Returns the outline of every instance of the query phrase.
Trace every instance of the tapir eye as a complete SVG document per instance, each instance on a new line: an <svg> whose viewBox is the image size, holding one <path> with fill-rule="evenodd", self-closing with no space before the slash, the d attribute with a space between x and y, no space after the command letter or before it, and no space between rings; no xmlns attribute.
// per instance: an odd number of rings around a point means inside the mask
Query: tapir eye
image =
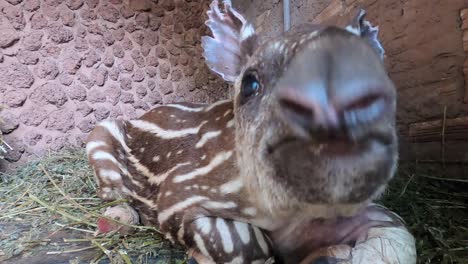
<svg viewBox="0 0 468 264"><path fill-rule="evenodd" d="M254 73L247 73L244 77L242 81L241 93L244 100L245 99L257 95L260 91L260 87L261 87L260 83Z"/></svg>

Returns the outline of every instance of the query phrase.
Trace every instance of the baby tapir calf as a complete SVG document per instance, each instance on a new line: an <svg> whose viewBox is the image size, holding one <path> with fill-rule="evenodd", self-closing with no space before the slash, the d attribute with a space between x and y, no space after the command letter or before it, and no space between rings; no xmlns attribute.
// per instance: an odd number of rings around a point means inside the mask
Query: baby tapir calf
<svg viewBox="0 0 468 264"><path fill-rule="evenodd" d="M400 218L386 209L370 203L381 194L394 173L397 162L397 141L395 127L396 91L383 66L383 49L377 37L378 29L364 19L365 12L361 10L346 28L321 25L302 25L274 39L261 42L251 25L226 0L221 10L217 1L212 2L206 23L214 35L202 39L205 60L209 68L234 85L235 95L233 99L206 105L184 103L159 106L134 121L105 121L92 130L87 143L87 154L99 184L99 196L105 200L127 197L145 225L156 225L170 241L186 246L191 256L200 263L363 263L415 263L414 239L404 227Z"/></svg>

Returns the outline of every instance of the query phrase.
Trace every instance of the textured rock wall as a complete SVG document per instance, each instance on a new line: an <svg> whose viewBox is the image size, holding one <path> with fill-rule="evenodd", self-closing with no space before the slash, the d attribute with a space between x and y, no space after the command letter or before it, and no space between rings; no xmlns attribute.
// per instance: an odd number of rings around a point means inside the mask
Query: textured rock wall
<svg viewBox="0 0 468 264"><path fill-rule="evenodd" d="M40 0L0 0L0 103L7 107L0 115L4 122L1 128L6 140L15 149L5 156L8 161L14 162L42 155L48 150L56 151L68 146L81 146L85 137L97 122L111 118L136 118L154 105L178 101L201 102L211 102L227 96L227 88L220 79L211 74L203 62L199 39L207 32L204 22L209 1L197 0Z"/></svg>

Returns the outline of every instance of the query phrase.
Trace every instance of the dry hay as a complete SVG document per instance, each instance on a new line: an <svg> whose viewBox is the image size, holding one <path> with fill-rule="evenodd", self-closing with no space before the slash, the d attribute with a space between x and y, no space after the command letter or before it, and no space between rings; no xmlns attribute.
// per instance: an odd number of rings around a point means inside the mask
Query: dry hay
<svg viewBox="0 0 468 264"><path fill-rule="evenodd" d="M93 237L96 221L106 207L123 201L104 204L95 196L95 185L91 171L82 151L72 151L54 155L35 162L30 163L14 173L0 175L0 262L10 257L9 262L23 260L29 256L39 255L70 256L77 263L76 255L68 254L91 251L93 261L103 263L111 259L111 263L159 263L153 257L158 257L164 263L185 263L184 254L180 248L175 248L161 238L156 229L141 227L139 231L126 237L117 235ZM427 174L416 166L405 165L400 168L399 174L392 182L382 203L405 218L411 231L417 238L418 263L468 263L468 193L468 180L441 178L429 175L440 175L434 171ZM54 235L64 231L71 233L66 237L55 238Z"/></svg>
<svg viewBox="0 0 468 264"><path fill-rule="evenodd" d="M79 259L86 262L101 263L184 263L184 252L179 248L172 247L167 241L163 240L155 228L147 227L138 227L138 232L125 237L117 234L94 236L97 220L102 214L106 207L125 202L125 200L116 201L105 204L96 196L96 188L92 173L83 151L69 151L49 156L39 161L30 163L13 173L0 175L0 262L7 260L12 263L24 263L25 259L35 261L49 255L49 261L43 263L57 263L60 255L65 255L75 259L71 262L80 263Z"/></svg>
<svg viewBox="0 0 468 264"><path fill-rule="evenodd" d="M461 178L455 179L444 175L444 164L433 166L410 164L402 164L399 169L398 175L393 179L381 203L388 207L402 216L411 232L415 236L418 256L418 263L450 264L454 263L461 264L468 264L468 174L464 173L460 174ZM460 171L468 169L460 166Z"/></svg>

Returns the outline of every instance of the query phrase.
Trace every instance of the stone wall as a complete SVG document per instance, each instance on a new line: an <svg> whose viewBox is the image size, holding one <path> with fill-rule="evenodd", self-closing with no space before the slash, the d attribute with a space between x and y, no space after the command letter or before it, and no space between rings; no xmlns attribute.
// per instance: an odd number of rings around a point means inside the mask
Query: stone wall
<svg viewBox="0 0 468 264"><path fill-rule="evenodd" d="M210 73L201 56L200 38L208 32L204 24L209 1L195 0L0 0L0 103L8 108L0 113L4 122L1 128L5 139L14 149L5 156L9 162L24 161L31 157L41 156L47 151L57 151L67 146L82 146L84 138L97 122L107 119L122 118L134 119L154 105L178 101L201 102L211 102L227 96L227 87L221 80Z"/></svg>
<svg viewBox="0 0 468 264"><path fill-rule="evenodd" d="M291 25L306 22L342 23L356 14L357 7L364 7L368 13L368 19L380 27L380 37L386 50L386 66L398 89L398 111L397 115L401 144L402 158L438 161L468 161L468 144L467 137L461 138L460 134L468 135L468 122L460 124L461 120L468 120L468 87L465 83L463 72L465 57L463 46L464 41L461 26L460 11L468 6L468 1L464 0L437 1L433 0L319 0L315 1L299 0L291 0ZM282 1L276 0L257 1L241 0L236 4L256 25L262 34L269 36L277 35L283 31L283 10ZM449 124L454 123L452 127L441 128L443 123ZM437 121L433 124L420 123L425 121ZM443 140L442 131L447 135ZM427 138L427 133L431 134L431 139ZM443 121L444 115L448 122Z"/></svg>

